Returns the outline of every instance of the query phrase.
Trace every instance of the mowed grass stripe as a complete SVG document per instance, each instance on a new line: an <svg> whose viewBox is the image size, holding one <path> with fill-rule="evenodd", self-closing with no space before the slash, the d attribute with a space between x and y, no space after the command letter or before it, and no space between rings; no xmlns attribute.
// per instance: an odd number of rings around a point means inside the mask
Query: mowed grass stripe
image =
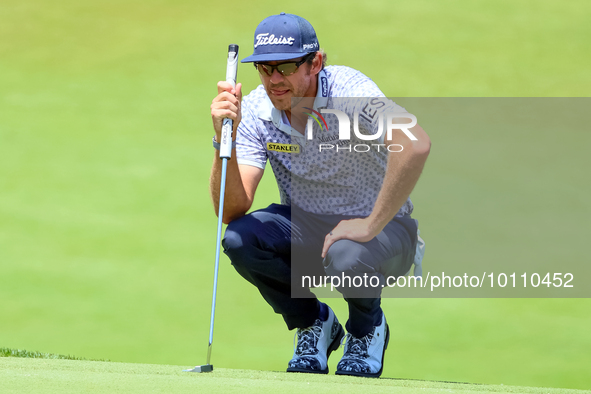
<svg viewBox="0 0 591 394"><path fill-rule="evenodd" d="M77 393L81 392L106 393L176 393L193 392L216 393L259 393L263 392L300 393L307 391L318 393L402 393L409 394L420 393L425 394L447 392L476 393L514 393L577 394L587 392L582 390L537 388L510 386L480 385L443 382L385 379L372 379L327 375L293 374L278 372L216 368L212 373L202 374L182 372L183 366L120 363L89 361L44 359L0 358L0 378L7 393L25 392L46 393Z"/></svg>

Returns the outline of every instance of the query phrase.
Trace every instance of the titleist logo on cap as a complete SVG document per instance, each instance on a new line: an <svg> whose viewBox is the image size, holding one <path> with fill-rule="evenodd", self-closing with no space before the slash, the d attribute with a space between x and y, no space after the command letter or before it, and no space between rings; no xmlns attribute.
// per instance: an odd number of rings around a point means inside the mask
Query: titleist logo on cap
<svg viewBox="0 0 591 394"><path fill-rule="evenodd" d="M274 34L269 35L269 33L263 33L256 36L257 41L254 46L254 48L264 45L293 45L295 38L291 37L287 38L282 36L276 38Z"/></svg>

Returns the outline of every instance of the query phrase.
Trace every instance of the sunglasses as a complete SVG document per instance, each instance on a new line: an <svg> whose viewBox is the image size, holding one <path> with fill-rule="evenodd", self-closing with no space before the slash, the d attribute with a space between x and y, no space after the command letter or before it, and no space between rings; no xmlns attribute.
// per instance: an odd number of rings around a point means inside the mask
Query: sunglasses
<svg viewBox="0 0 591 394"><path fill-rule="evenodd" d="M273 74L274 70L277 70L280 74L284 76L288 76L294 74L300 66L310 59L316 53L310 53L301 60L297 62L289 62L283 63L276 65L272 65L261 63L254 63L255 68L259 71L260 74L270 76Z"/></svg>

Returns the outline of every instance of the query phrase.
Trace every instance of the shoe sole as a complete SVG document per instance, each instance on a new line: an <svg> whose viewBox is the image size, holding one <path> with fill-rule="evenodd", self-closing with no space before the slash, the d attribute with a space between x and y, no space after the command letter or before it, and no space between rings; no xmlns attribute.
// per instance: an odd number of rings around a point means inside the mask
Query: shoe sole
<svg viewBox="0 0 591 394"><path fill-rule="evenodd" d="M380 370L375 373L363 373L348 371L336 371L335 374L338 375L345 375L361 377L374 378L379 378L383 372L384 360L385 352L388 346L390 334L389 326L386 324L386 336L385 343L382 355L381 366Z"/></svg>
<svg viewBox="0 0 591 394"><path fill-rule="evenodd" d="M335 338L329 346L327 350L327 365L326 369L322 370L313 370L302 368L293 367L287 368L286 372L314 373L317 374L328 374L329 371L328 366L328 360L331 353L335 350L339 348L341 341L344 336L344 330L341 324L339 324L339 330Z"/></svg>

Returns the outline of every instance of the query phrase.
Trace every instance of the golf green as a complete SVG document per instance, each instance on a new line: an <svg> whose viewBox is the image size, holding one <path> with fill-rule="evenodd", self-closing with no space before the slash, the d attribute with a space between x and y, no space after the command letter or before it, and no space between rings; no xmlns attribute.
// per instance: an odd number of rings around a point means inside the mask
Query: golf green
<svg viewBox="0 0 591 394"><path fill-rule="evenodd" d="M216 393L255 393L268 392L299 393L310 391L321 393L364 393L437 394L443 391L469 394L475 393L558 394L582 394L590 391L523 387L496 385L480 385L445 382L358 378L330 375L318 375L280 372L216 368L210 373L190 373L182 372L182 366L118 363L87 361L0 358L0 377L6 394L27 392L44 393L78 393L82 392L105 393L164 393L171 394L193 392Z"/></svg>
<svg viewBox="0 0 591 394"><path fill-rule="evenodd" d="M342 1L337 4L307 0L294 3L227 1L223 3L182 0L111 0L79 1L3 0L0 4L0 322L0 347L19 348L120 362L188 366L206 362L217 222L207 188L212 159L210 106L219 80L224 78L228 43L238 43L242 58L251 52L254 27L266 16L284 11L307 17L315 27L330 64L355 67L373 79L388 97L587 97L591 91L589 1L581 0L567 2L502 0L475 2L467 0ZM555 131L541 133L532 126L512 136L488 130L425 126L434 146L412 198L427 248L424 265L429 270L454 262L495 265L496 260L551 264L564 274L571 265L588 262L591 210L589 175L591 136L587 128L561 127L548 111ZM382 303L394 336L386 355L383 377L458 382L581 389L591 388L590 299L387 299ZM129 387L149 387L148 375L194 388L218 378L237 390L241 380L230 370L283 371L293 352L293 335L252 286L242 279L222 256L212 363L217 367L211 377L177 374L177 367L160 367L167 373L130 374ZM48 379L92 385L91 376L109 387L110 367L127 365L0 359L16 388L26 385L28 368ZM256 195L255 208L279 200L273 174L267 171ZM237 77L248 93L260 82L253 66L240 64ZM327 301L342 321L347 319L346 303L338 298ZM295 390L312 381L279 374L287 379L283 391ZM270 387L277 383L270 371L263 380ZM236 375L256 387L246 371ZM103 364L97 376L83 371ZM328 363L334 372L340 349ZM326 385L346 382L329 376Z"/></svg>

